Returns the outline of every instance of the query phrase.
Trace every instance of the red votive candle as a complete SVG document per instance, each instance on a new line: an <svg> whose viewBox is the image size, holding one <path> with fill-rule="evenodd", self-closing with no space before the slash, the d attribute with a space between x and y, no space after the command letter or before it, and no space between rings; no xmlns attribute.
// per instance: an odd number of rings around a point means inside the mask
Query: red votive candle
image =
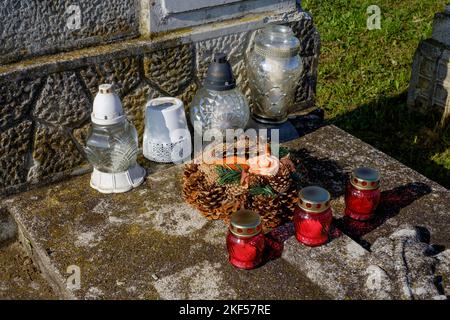
<svg viewBox="0 0 450 320"><path fill-rule="evenodd" d="M240 269L252 269L258 266L262 262L262 258L265 245L265 239L262 233L261 217L255 212L248 210L240 210L231 216L229 232L227 238L227 247L229 255L229 260L231 264Z"/></svg>
<svg viewBox="0 0 450 320"><path fill-rule="evenodd" d="M327 190L316 186L311 186L302 189L299 193L299 199L298 206L294 213L294 223L297 241L309 246L320 246L328 241L330 227L332 220L332 211L330 205L330 195Z"/></svg>
<svg viewBox="0 0 450 320"><path fill-rule="evenodd" d="M373 217L375 210L379 203L380 199L380 192L379 185L380 175L378 171L374 169L366 167L356 168L352 173L346 188L345 202L346 204L345 215L353 219L362 221L371 219Z"/></svg>

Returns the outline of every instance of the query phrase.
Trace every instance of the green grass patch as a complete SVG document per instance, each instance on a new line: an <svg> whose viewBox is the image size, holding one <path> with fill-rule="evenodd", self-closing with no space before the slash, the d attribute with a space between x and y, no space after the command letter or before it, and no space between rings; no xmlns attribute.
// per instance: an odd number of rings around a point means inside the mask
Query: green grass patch
<svg viewBox="0 0 450 320"><path fill-rule="evenodd" d="M450 188L450 128L442 129L438 128L439 117L432 115L423 115L411 113L406 106L406 94L409 82L413 57L419 42L431 36L433 18L434 14L443 10L447 0L331 0L327 1L311 0L302 0L302 8L311 12L321 36L321 51L317 92L317 105L325 110L327 120L342 128L448 188ZM367 30L366 23L368 16L367 7L374 4L382 8L381 30Z"/></svg>

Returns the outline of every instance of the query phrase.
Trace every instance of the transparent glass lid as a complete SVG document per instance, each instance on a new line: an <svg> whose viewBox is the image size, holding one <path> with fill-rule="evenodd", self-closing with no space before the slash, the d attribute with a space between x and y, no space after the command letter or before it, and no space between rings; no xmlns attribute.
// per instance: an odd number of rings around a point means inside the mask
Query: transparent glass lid
<svg viewBox="0 0 450 320"><path fill-rule="evenodd" d="M279 25L269 25L260 31L255 38L255 49L260 50L262 54L268 55L281 56L287 56L285 57L293 56L297 54L300 48L300 41L295 36L292 30L289 26Z"/></svg>

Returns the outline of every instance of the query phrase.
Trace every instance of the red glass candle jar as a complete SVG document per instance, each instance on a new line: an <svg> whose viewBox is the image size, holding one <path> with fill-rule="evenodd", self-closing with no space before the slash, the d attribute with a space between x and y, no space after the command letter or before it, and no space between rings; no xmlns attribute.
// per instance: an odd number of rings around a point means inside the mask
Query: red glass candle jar
<svg viewBox="0 0 450 320"><path fill-rule="evenodd" d="M320 246L328 241L329 232L332 220L332 211L330 207L330 194L323 188L315 186L311 186L302 189L299 193L299 199L298 206L294 213L294 223L297 241L309 246Z"/></svg>
<svg viewBox="0 0 450 320"><path fill-rule="evenodd" d="M346 204L345 215L353 219L362 221L371 219L380 200L380 192L379 185L380 175L378 171L374 169L365 167L355 169L352 173L350 180L346 188L345 202Z"/></svg>
<svg viewBox="0 0 450 320"><path fill-rule="evenodd" d="M230 263L236 267L242 269L252 269L258 266L262 262L262 258L265 245L265 240L264 236L261 232L262 230L261 219L258 214L249 210L240 210L231 216L229 232L227 238L227 245Z"/></svg>

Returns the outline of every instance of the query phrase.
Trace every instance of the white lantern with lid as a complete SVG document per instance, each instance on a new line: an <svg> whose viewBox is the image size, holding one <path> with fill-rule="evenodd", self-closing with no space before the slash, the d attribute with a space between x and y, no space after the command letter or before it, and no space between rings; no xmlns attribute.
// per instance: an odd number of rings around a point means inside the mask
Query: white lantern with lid
<svg viewBox="0 0 450 320"><path fill-rule="evenodd" d="M136 160L138 152L138 139L137 132L134 126L125 116L120 99L115 93L111 84L101 84L94 100L91 118L92 123L86 144L85 151L88 161L94 166L90 183L91 187L103 193L116 193L125 192L139 185L143 182L145 175L145 170L137 164Z"/></svg>

